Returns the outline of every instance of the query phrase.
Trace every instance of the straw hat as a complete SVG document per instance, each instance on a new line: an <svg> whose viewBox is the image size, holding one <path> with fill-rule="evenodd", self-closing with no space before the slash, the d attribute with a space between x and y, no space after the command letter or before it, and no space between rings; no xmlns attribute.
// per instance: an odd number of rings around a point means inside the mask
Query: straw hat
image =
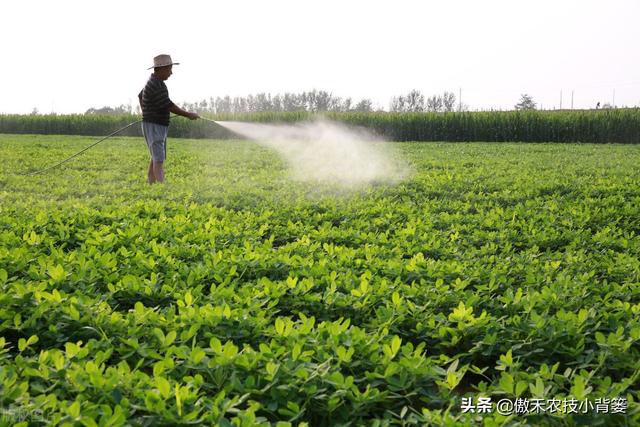
<svg viewBox="0 0 640 427"><path fill-rule="evenodd" d="M172 62L171 56L166 54L162 54L155 57L154 58L154 65L148 69L167 66L174 65L179 65L179 63L175 62L176 63Z"/></svg>

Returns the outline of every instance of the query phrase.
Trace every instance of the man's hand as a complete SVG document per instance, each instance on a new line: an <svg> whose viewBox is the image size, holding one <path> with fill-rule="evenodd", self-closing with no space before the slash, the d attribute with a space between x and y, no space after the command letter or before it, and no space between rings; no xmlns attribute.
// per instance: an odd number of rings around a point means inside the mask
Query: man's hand
<svg viewBox="0 0 640 427"><path fill-rule="evenodd" d="M191 120L195 120L200 118L200 117L197 113L191 112L186 111L174 104L172 104L169 109L171 113L185 117L190 119Z"/></svg>

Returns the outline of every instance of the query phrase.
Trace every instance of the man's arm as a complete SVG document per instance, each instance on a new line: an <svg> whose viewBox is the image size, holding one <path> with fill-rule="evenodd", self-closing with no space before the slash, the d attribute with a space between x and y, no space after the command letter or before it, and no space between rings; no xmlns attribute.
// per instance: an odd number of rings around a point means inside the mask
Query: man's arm
<svg viewBox="0 0 640 427"><path fill-rule="evenodd" d="M186 111L181 108L175 104L172 103L171 107L169 109L170 112L190 119L195 120L199 118L199 116L197 113L189 112Z"/></svg>

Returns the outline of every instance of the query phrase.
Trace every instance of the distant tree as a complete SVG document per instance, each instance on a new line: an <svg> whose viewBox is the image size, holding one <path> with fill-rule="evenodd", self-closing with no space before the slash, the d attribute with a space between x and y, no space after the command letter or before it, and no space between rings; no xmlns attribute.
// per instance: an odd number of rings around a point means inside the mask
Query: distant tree
<svg viewBox="0 0 640 427"><path fill-rule="evenodd" d="M85 115L102 114L113 114L114 109L111 107L104 106L106 107L99 108L95 108L91 107L85 111Z"/></svg>
<svg viewBox="0 0 640 427"><path fill-rule="evenodd" d="M515 109L519 111L534 110L536 110L536 104L534 101L532 96L527 94L522 94L519 103L515 105Z"/></svg>
<svg viewBox="0 0 640 427"><path fill-rule="evenodd" d="M360 101L354 106L353 111L360 112L369 112L373 111L373 107L372 102L370 99L365 98Z"/></svg>
<svg viewBox="0 0 640 427"><path fill-rule="evenodd" d="M38 109L35 107L34 107L31 113L31 115L38 115L39 113Z"/></svg>
<svg viewBox="0 0 640 427"><path fill-rule="evenodd" d="M423 94L417 90L413 90L406 96L407 108L408 112L420 112L425 110L425 98Z"/></svg>
<svg viewBox="0 0 640 427"><path fill-rule="evenodd" d="M245 98L246 102L246 110L249 112L255 112L260 111L258 107L256 99L254 95L250 94Z"/></svg>
<svg viewBox="0 0 640 427"><path fill-rule="evenodd" d="M243 113L248 112L247 100L245 98L241 97L234 97L232 103L232 111L230 112L237 113Z"/></svg>
<svg viewBox="0 0 640 427"><path fill-rule="evenodd" d="M443 111L448 112L453 112L455 108L456 97L454 93L445 91L442 96L442 101Z"/></svg>
<svg viewBox="0 0 640 427"><path fill-rule="evenodd" d="M430 112L439 112L443 110L444 105L442 96L434 95L427 99L426 106L426 110Z"/></svg>
<svg viewBox="0 0 640 427"><path fill-rule="evenodd" d="M315 90L302 93L301 97L302 103L304 106L303 110L312 112L341 111L342 103L342 99L326 91L320 90Z"/></svg>
<svg viewBox="0 0 640 427"><path fill-rule="evenodd" d="M391 103L390 107L390 111L397 112L419 112L425 110L425 99L423 94L418 90L414 89L407 94L403 96L393 97Z"/></svg>
<svg viewBox="0 0 640 427"><path fill-rule="evenodd" d="M348 98L344 99L341 104L340 107L340 111L345 112L347 112L351 110L352 100L349 96Z"/></svg>
<svg viewBox="0 0 640 427"><path fill-rule="evenodd" d="M305 107L305 111L316 111L317 105L316 95L316 91L315 90L311 92L303 92L301 95Z"/></svg>
<svg viewBox="0 0 640 427"><path fill-rule="evenodd" d="M325 111L340 112L347 111L345 105L345 100L330 93L328 93L327 102L327 106ZM351 101L349 99L349 107Z"/></svg>
<svg viewBox="0 0 640 427"><path fill-rule="evenodd" d="M332 95L325 91L319 91L313 90L308 96L309 111L318 112L329 111L332 104Z"/></svg>
<svg viewBox="0 0 640 427"><path fill-rule="evenodd" d="M404 96L400 96L396 97L393 97L390 104L390 111L393 112L402 112L406 111L405 106L406 102Z"/></svg>
<svg viewBox="0 0 640 427"><path fill-rule="evenodd" d="M305 111L306 109L305 100L303 94L285 93L282 100L282 105L283 111L293 112L298 111Z"/></svg>
<svg viewBox="0 0 640 427"><path fill-rule="evenodd" d="M231 113L232 111L232 105L231 98L228 96L223 97L225 98L217 97L214 104L215 106L214 111L215 109L215 113Z"/></svg>
<svg viewBox="0 0 640 427"><path fill-rule="evenodd" d="M85 111L85 115L108 115L123 114L127 114L131 112L130 108L131 107L125 104L121 104L120 106L114 107L105 106L101 108L90 108Z"/></svg>
<svg viewBox="0 0 640 427"><path fill-rule="evenodd" d="M604 109L609 109L616 108L614 107L609 103L604 103L601 108Z"/></svg>
<svg viewBox="0 0 640 427"><path fill-rule="evenodd" d="M264 94L266 93L261 93L257 95L258 104L262 111L274 111L271 94L270 93Z"/></svg>
<svg viewBox="0 0 640 427"><path fill-rule="evenodd" d="M455 111L456 99L455 93L450 92L446 91L441 95L434 95L428 98L426 102L426 111L433 112L451 112Z"/></svg>
<svg viewBox="0 0 640 427"><path fill-rule="evenodd" d="M272 99L272 103L273 111L274 111L278 112L283 111L283 101L282 97L278 94L276 94Z"/></svg>

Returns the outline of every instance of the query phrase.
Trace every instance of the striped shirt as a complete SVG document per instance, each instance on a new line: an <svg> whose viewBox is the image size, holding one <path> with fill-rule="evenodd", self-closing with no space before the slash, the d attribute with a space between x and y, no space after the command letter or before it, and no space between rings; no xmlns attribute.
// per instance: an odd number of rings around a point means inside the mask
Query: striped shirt
<svg viewBox="0 0 640 427"><path fill-rule="evenodd" d="M138 96L140 100L143 116L143 121L168 126L170 119L170 108L175 104L169 99L168 90L164 82L156 77L152 74L144 87Z"/></svg>

